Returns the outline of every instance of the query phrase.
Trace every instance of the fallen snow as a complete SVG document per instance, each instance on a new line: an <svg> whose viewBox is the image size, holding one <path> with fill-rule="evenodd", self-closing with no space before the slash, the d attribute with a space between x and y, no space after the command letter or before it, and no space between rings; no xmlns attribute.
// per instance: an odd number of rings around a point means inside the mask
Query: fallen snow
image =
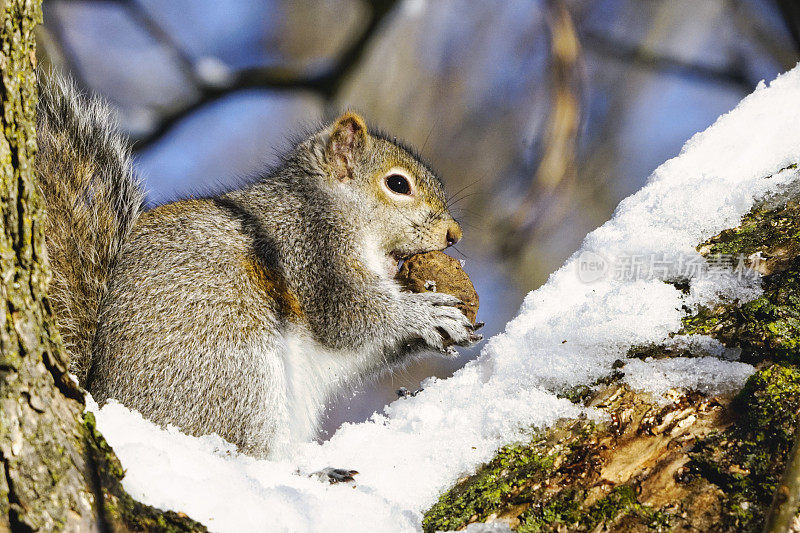
<svg viewBox="0 0 800 533"><path fill-rule="evenodd" d="M693 389L711 395L737 392L755 369L749 364L721 360L715 357L708 356L696 358L678 357L654 360L650 358L644 360L632 359L625 364L623 381L634 388L647 390L666 400L666 394L678 384L683 388Z"/></svg>
<svg viewBox="0 0 800 533"><path fill-rule="evenodd" d="M530 293L505 332L489 340L480 357L446 380L428 380L419 396L398 400L364 424L346 424L325 444L300 444L292 455L275 461L256 460L240 455L218 437L191 438L173 429L161 430L113 401L99 410L93 405L100 429L115 449L127 471L123 486L135 497L157 507L185 512L215 531L418 531L422 513L455 480L492 456L497 447L523 436L529 427L549 425L559 418L577 416L581 409L553 393L565 387L587 383L610 372L611 365L633 345L664 342L669 333L679 330L683 305L696 305L722 296L747 299L759 293L756 281L686 269L686 265L705 265L694 246L723 229L736 225L757 199L796 180L797 171L778 171L800 160L800 66L767 85L762 84L733 111L687 142L680 155L657 168L643 189L622 202L610 221L587 236L581 249L539 289ZM661 394L670 387L691 386L710 391L733 390L753 371L749 365L708 357L652 361L630 360L625 368L630 385ZM310 472L329 465L360 470L357 486L328 486L294 472ZM625 268L634 258L653 267L647 276L627 276ZM680 277L692 280L689 297L663 281ZM698 338L711 355L724 355L713 343Z"/></svg>

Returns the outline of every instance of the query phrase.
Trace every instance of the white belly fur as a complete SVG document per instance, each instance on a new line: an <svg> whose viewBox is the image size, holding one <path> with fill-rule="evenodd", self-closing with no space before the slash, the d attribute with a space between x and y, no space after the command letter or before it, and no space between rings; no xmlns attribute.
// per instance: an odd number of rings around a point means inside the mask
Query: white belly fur
<svg viewBox="0 0 800 533"><path fill-rule="evenodd" d="M332 351L320 345L301 327L290 328L285 337L284 366L286 377L288 433L287 437L289 442L275 444L274 451L280 454L282 448L297 442L306 442L312 440L318 431L320 418L325 407L325 403L332 393L362 376L368 359L365 353L349 353Z"/></svg>

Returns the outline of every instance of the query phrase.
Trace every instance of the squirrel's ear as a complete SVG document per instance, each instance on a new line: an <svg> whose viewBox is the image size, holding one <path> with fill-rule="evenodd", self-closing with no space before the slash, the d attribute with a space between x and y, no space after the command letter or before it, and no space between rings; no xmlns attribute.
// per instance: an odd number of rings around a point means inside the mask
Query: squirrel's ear
<svg viewBox="0 0 800 533"><path fill-rule="evenodd" d="M326 149L328 158L333 168L334 176L341 181L345 182L352 178L353 167L356 154L364 148L368 141L367 127L363 118L353 112L346 112L337 119L333 125Z"/></svg>

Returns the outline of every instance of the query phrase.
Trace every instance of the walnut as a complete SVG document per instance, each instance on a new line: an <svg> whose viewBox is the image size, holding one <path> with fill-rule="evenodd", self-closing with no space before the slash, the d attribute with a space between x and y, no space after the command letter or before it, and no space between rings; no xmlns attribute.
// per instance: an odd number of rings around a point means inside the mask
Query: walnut
<svg viewBox="0 0 800 533"><path fill-rule="evenodd" d="M479 305L479 298L471 281L458 260L438 251L413 255L404 262L397 276L398 280L410 291L419 293L424 292L440 292L449 294L461 299L465 303L457 305L474 325Z"/></svg>

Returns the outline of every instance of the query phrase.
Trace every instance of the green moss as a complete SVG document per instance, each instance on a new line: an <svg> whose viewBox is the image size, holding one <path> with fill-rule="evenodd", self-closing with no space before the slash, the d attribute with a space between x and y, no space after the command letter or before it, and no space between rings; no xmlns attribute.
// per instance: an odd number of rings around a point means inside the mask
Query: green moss
<svg viewBox="0 0 800 533"><path fill-rule="evenodd" d="M639 503L636 494L636 489L630 485L623 485L614 488L610 493L596 502L587 509L582 509L581 505L586 496L583 492L571 489L564 491L556 498L543 505L530 507L520 518L520 524L516 531L527 533L546 531L556 531L566 528L592 532L600 523L609 524L630 515L635 516L638 522L655 529L665 528L668 524L667 516Z"/></svg>
<svg viewBox="0 0 800 533"><path fill-rule="evenodd" d="M761 528L765 513L769 506L777 483L783 471L786 458L792 446L797 411L800 406L800 370L792 366L774 365L769 368L758 372L750 378L734 402L735 411L739 414L735 424L728 430L714 434L699 443L691 455L691 467L694 474L704 477L721 488L727 496L724 513L727 521L727 527L743 531L757 531Z"/></svg>
<svg viewBox="0 0 800 533"><path fill-rule="evenodd" d="M445 494L424 516L423 531L457 530L469 523L485 521L491 514L517 516L519 521L518 531L528 532L557 530L564 527L590 530L602 523L609 523L629 515L635 517L638 524L662 527L667 523L665 515L639 503L634 487L626 485L616 487L607 495L590 505L586 505L587 492L585 484L594 474L598 465L597 433L608 431L588 421L575 421L536 437L530 444L510 446L502 449L491 462L485 465L474 475L459 483Z"/></svg>
<svg viewBox="0 0 800 533"><path fill-rule="evenodd" d="M581 503L585 497L585 492L574 489L567 489L548 501L536 502L519 517L520 523L516 531L525 533L555 530L560 526L573 525L579 522L581 518Z"/></svg>
<svg viewBox="0 0 800 533"><path fill-rule="evenodd" d="M541 454L536 447L542 441L536 441L530 445L520 445L508 446L500 450L493 460L482 468L473 476L449 490L439 500L425 515L423 522L423 530L427 532L453 530L469 522L472 517L476 517L478 521L482 521L490 514L508 505L515 497L515 489L529 480L552 469L557 454Z"/></svg>
<svg viewBox="0 0 800 533"><path fill-rule="evenodd" d="M108 466L107 473L119 480L123 478L125 474L121 464L108 443L97 429L95 416L90 412L84 412L84 427L87 433L87 437L97 452L102 453L104 457L104 461Z"/></svg>
<svg viewBox="0 0 800 533"><path fill-rule="evenodd" d="M423 521L423 531L430 532L440 530L454 530L472 521L485 521L489 515L514 508L550 500L554 497L553 485L560 490L571 484L567 480L576 472L591 473L596 466L593 462L594 452L591 436L597 429L594 422L586 420L573 420L535 434L530 443L503 447L491 461L480 468L477 473L457 484L443 495L439 500L425 515Z"/></svg>
<svg viewBox="0 0 800 533"><path fill-rule="evenodd" d="M757 252L763 252L770 248L794 246L797 241L797 236L800 232L800 204L794 201L777 208L770 209L764 208L758 208L745 215L738 227L726 230L697 248L706 255L740 255L748 256Z"/></svg>
<svg viewBox="0 0 800 533"><path fill-rule="evenodd" d="M668 523L667 516L663 513L653 509L638 502L635 488L630 485L623 485L617 487L605 497L594 504L582 518L581 524L589 530L594 529L597 524L609 522L628 515L634 515L643 523L652 528L658 529L666 527Z"/></svg>
<svg viewBox="0 0 800 533"><path fill-rule="evenodd" d="M767 359L774 361L786 361L800 364L800 257L795 257L784 270L764 277L762 281L763 295L756 299L742 304L737 302L724 304L713 309L701 308L697 313L684 317L682 333L711 335L727 345L743 348L742 360L754 363Z"/></svg>
<svg viewBox="0 0 800 533"><path fill-rule="evenodd" d="M795 429L797 411L800 406L800 370L794 366L784 365L774 365L767 369L756 373L750 378L736 400L738 409L741 414L737 425L747 431L757 433L759 441L772 443L775 447L786 448L791 446Z"/></svg>
<svg viewBox="0 0 800 533"><path fill-rule="evenodd" d="M720 325L722 320L722 314L727 308L710 309L706 307L701 307L696 313L685 316L682 320L683 329L682 333L693 334L702 334L709 335L720 329Z"/></svg>
<svg viewBox="0 0 800 533"><path fill-rule="evenodd" d="M635 489L628 485L624 485L615 488L611 493L594 504L581 520L591 528L598 523L610 520L623 512L641 507L638 503Z"/></svg>
<svg viewBox="0 0 800 533"><path fill-rule="evenodd" d="M682 333L711 335L727 345L743 348L743 360L755 363L763 360L800 362L800 203L789 202L779 208L754 210L744 217L739 227L725 231L698 247L699 251L707 256L722 254L739 257L758 257L758 269L765 274L762 279L763 295L749 303L727 302L713 308L701 308L696 312L683 318Z"/></svg>
<svg viewBox="0 0 800 533"><path fill-rule="evenodd" d="M556 395L560 398L564 398L576 404L583 404L590 396L592 392L592 388L587 385L576 385L578 386L571 387Z"/></svg>

